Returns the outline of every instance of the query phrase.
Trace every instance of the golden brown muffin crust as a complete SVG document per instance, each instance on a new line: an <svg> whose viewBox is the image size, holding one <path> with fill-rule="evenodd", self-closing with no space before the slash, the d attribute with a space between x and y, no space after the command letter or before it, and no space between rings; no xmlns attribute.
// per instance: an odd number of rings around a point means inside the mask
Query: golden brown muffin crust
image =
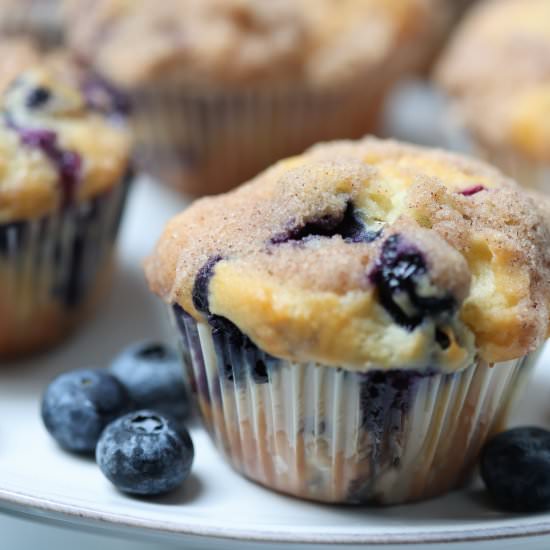
<svg viewBox="0 0 550 550"><path fill-rule="evenodd" d="M67 25L69 40L73 48L96 65L102 72L121 84L133 86L154 81L176 79L200 83L206 82L233 85L261 83L285 83L297 80L314 83L329 83L354 75L354 71L367 71L387 60L389 55L406 45L412 47L430 39L441 25L442 2L438 0L276 0L165 0L156 3L121 0L97 0L83 3L76 0L66 0Z"/></svg>
<svg viewBox="0 0 550 550"><path fill-rule="evenodd" d="M359 142L338 142L315 147L304 155L282 161L233 193L200 200L170 222L145 268L151 288L168 303L177 303L198 320L204 320L204 310L197 310L197 276L204 276L205 264L210 267L207 301L209 313L227 318L267 352L296 361L314 361L351 368L424 366L431 360L445 369L463 368L476 352L491 363L516 358L538 347L547 336L550 316L550 226L540 207L511 181L486 164L448 153L367 138ZM433 342L443 331L450 342L440 350ZM405 273L409 268L418 271L408 280ZM403 290L413 280L414 293ZM397 282L405 287L387 289Z"/></svg>

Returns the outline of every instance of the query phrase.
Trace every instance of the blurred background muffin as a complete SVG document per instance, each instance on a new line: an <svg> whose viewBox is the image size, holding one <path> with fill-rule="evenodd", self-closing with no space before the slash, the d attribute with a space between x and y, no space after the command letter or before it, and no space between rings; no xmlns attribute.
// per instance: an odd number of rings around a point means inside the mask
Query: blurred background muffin
<svg viewBox="0 0 550 550"><path fill-rule="evenodd" d="M451 9L455 20L460 17L479 0L448 0Z"/></svg>
<svg viewBox="0 0 550 550"><path fill-rule="evenodd" d="M550 192L550 0L486 0L477 4L466 16L440 60L434 78L450 99L454 128L459 130L458 139L466 140L475 152L488 159L524 185Z"/></svg>
<svg viewBox="0 0 550 550"><path fill-rule="evenodd" d="M431 54L444 25L446 10L441 0L199 0L165 0L157 2L118 0L98 0L90 2L66 0L67 35L70 46L99 72L126 90L132 96L139 159L157 176L194 195L220 192L244 181L280 157L300 152L307 146L321 139L359 136L376 128L380 104L389 88L400 77L423 66Z"/></svg>
<svg viewBox="0 0 550 550"><path fill-rule="evenodd" d="M42 57L30 44L9 42L2 53L16 52L22 62L18 72L14 56L11 63L0 64L0 239L0 358L4 359L40 350L60 341L86 316L105 292L111 275L114 245L129 182L130 170L131 140L122 115L96 102L97 92L90 95L81 71L62 54Z"/></svg>
<svg viewBox="0 0 550 550"><path fill-rule="evenodd" d="M0 0L0 33L6 35L22 34L34 37L42 43L50 45L59 43L62 38L62 15L61 6L62 0Z"/></svg>
<svg viewBox="0 0 550 550"><path fill-rule="evenodd" d="M304 154L281 161L235 191L216 197L204 198L170 221L145 267L150 287L167 303L182 342L189 383L207 429L220 450L238 471L266 486L304 498L329 502L394 504L432 497L465 483L488 436L505 427L507 414L549 333L550 321L550 226L541 209L519 186L485 163L449 153L369 138L319 145Z"/></svg>

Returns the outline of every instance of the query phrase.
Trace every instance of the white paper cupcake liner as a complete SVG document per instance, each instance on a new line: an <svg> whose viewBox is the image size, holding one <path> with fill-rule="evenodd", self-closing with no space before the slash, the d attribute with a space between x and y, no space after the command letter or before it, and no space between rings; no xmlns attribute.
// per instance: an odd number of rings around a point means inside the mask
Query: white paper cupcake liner
<svg viewBox="0 0 550 550"><path fill-rule="evenodd" d="M0 358L32 352L55 343L77 324L104 291L110 279L114 246L131 177L129 175L122 184L117 185L107 192L90 200L69 206L55 213L37 220L0 224Z"/></svg>
<svg viewBox="0 0 550 550"><path fill-rule="evenodd" d="M482 445L491 434L504 427L510 406L521 390L535 360L535 354L513 361L492 366L479 362L460 372L448 374L399 370L358 373L312 363L298 364L273 358L260 351L245 336L196 322L176 305L172 312L186 355L187 378L205 424L215 444L237 471L267 487L302 498L325 502L393 504L419 500L444 493L464 483L472 471Z"/></svg>

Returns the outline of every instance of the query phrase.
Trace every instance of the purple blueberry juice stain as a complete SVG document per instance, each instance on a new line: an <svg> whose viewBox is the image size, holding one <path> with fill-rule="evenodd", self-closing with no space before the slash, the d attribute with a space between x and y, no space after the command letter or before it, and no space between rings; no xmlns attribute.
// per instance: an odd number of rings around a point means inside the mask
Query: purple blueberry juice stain
<svg viewBox="0 0 550 550"><path fill-rule="evenodd" d="M418 289L422 277L428 277L428 269L424 256L415 245L406 241L400 234L394 234L384 242L381 254L369 276L371 283L377 288L379 301L396 323L410 330L414 330L427 317L434 318L441 314L453 312L456 307L456 302L451 294L445 293L439 296L420 296ZM406 312L401 305L403 296L407 298L411 306Z"/></svg>
<svg viewBox="0 0 550 550"><path fill-rule="evenodd" d="M215 315L209 315L208 321L212 329L212 335L218 362L220 377L222 381L239 384L244 384L248 374L255 384L264 384L269 382L271 370L278 364L278 360L259 349L248 336L243 333L235 324L223 317Z"/></svg>
<svg viewBox="0 0 550 550"><path fill-rule="evenodd" d="M360 375L360 388L361 430L367 433L369 437L369 452L370 472L367 480L361 479L354 480L349 486L349 498L355 502L366 502L372 497L372 488L368 480L374 478L379 471L389 468L399 468L401 463L401 450L400 439L403 432L409 411L416 396L419 384L435 374L435 370L429 369L425 371L394 370L388 371L373 371Z"/></svg>
<svg viewBox="0 0 550 550"><path fill-rule="evenodd" d="M217 263L222 260L222 256L217 255L210 258L197 273L192 293L192 297L195 308L206 315L207 322L210 326L217 360L220 383L241 384L246 381L247 375L251 377L254 383L259 384L269 383L270 373L280 361L264 352L230 320L222 316L212 314L209 309L208 297L209 285ZM189 335L189 324L185 322L185 333L182 329L182 323L178 321L180 332L189 346L194 347ZM184 319L188 314L178 306L174 306L176 318ZM204 371L204 361L199 364L199 371ZM197 338L197 345L200 352L200 344ZM193 319L191 324L196 324ZM196 327L192 330L197 331Z"/></svg>
<svg viewBox="0 0 550 550"><path fill-rule="evenodd" d="M323 237L328 238L338 235L342 237L346 242L351 243L372 242L381 236L382 230L368 230L360 219L351 201L349 201L344 211L340 213L323 216L305 223L299 226L293 226L292 222L289 229L275 236L270 240L270 244L277 245L292 242L304 242L310 239Z"/></svg>
<svg viewBox="0 0 550 550"><path fill-rule="evenodd" d="M8 121L8 126L16 131L22 144L28 147L39 150L50 160L57 170L62 193L62 207L65 208L74 202L76 189L80 180L82 164L82 160L79 154L73 151L63 149L59 146L56 132L46 129L27 129L16 126L12 121Z"/></svg>
<svg viewBox="0 0 550 550"><path fill-rule="evenodd" d="M483 185L479 184L478 184L463 190L459 192L461 194L468 197L468 196L472 196L482 191L486 190L486 189Z"/></svg>

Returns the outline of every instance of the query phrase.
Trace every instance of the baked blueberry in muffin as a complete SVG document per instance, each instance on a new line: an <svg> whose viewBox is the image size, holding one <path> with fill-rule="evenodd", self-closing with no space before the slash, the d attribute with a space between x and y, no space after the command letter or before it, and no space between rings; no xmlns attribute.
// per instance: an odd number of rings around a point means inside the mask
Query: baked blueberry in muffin
<svg viewBox="0 0 550 550"><path fill-rule="evenodd" d="M442 493L463 481L487 436L502 427L511 399L548 334L550 315L550 226L541 206L513 182L485 163L439 151L368 138L358 142L338 142L317 146L301 156L283 160L231 194L200 200L170 222L145 267L150 286L171 308L183 342L189 381L214 440L238 470L270 487L302 497L333 502L404 502Z"/></svg>

